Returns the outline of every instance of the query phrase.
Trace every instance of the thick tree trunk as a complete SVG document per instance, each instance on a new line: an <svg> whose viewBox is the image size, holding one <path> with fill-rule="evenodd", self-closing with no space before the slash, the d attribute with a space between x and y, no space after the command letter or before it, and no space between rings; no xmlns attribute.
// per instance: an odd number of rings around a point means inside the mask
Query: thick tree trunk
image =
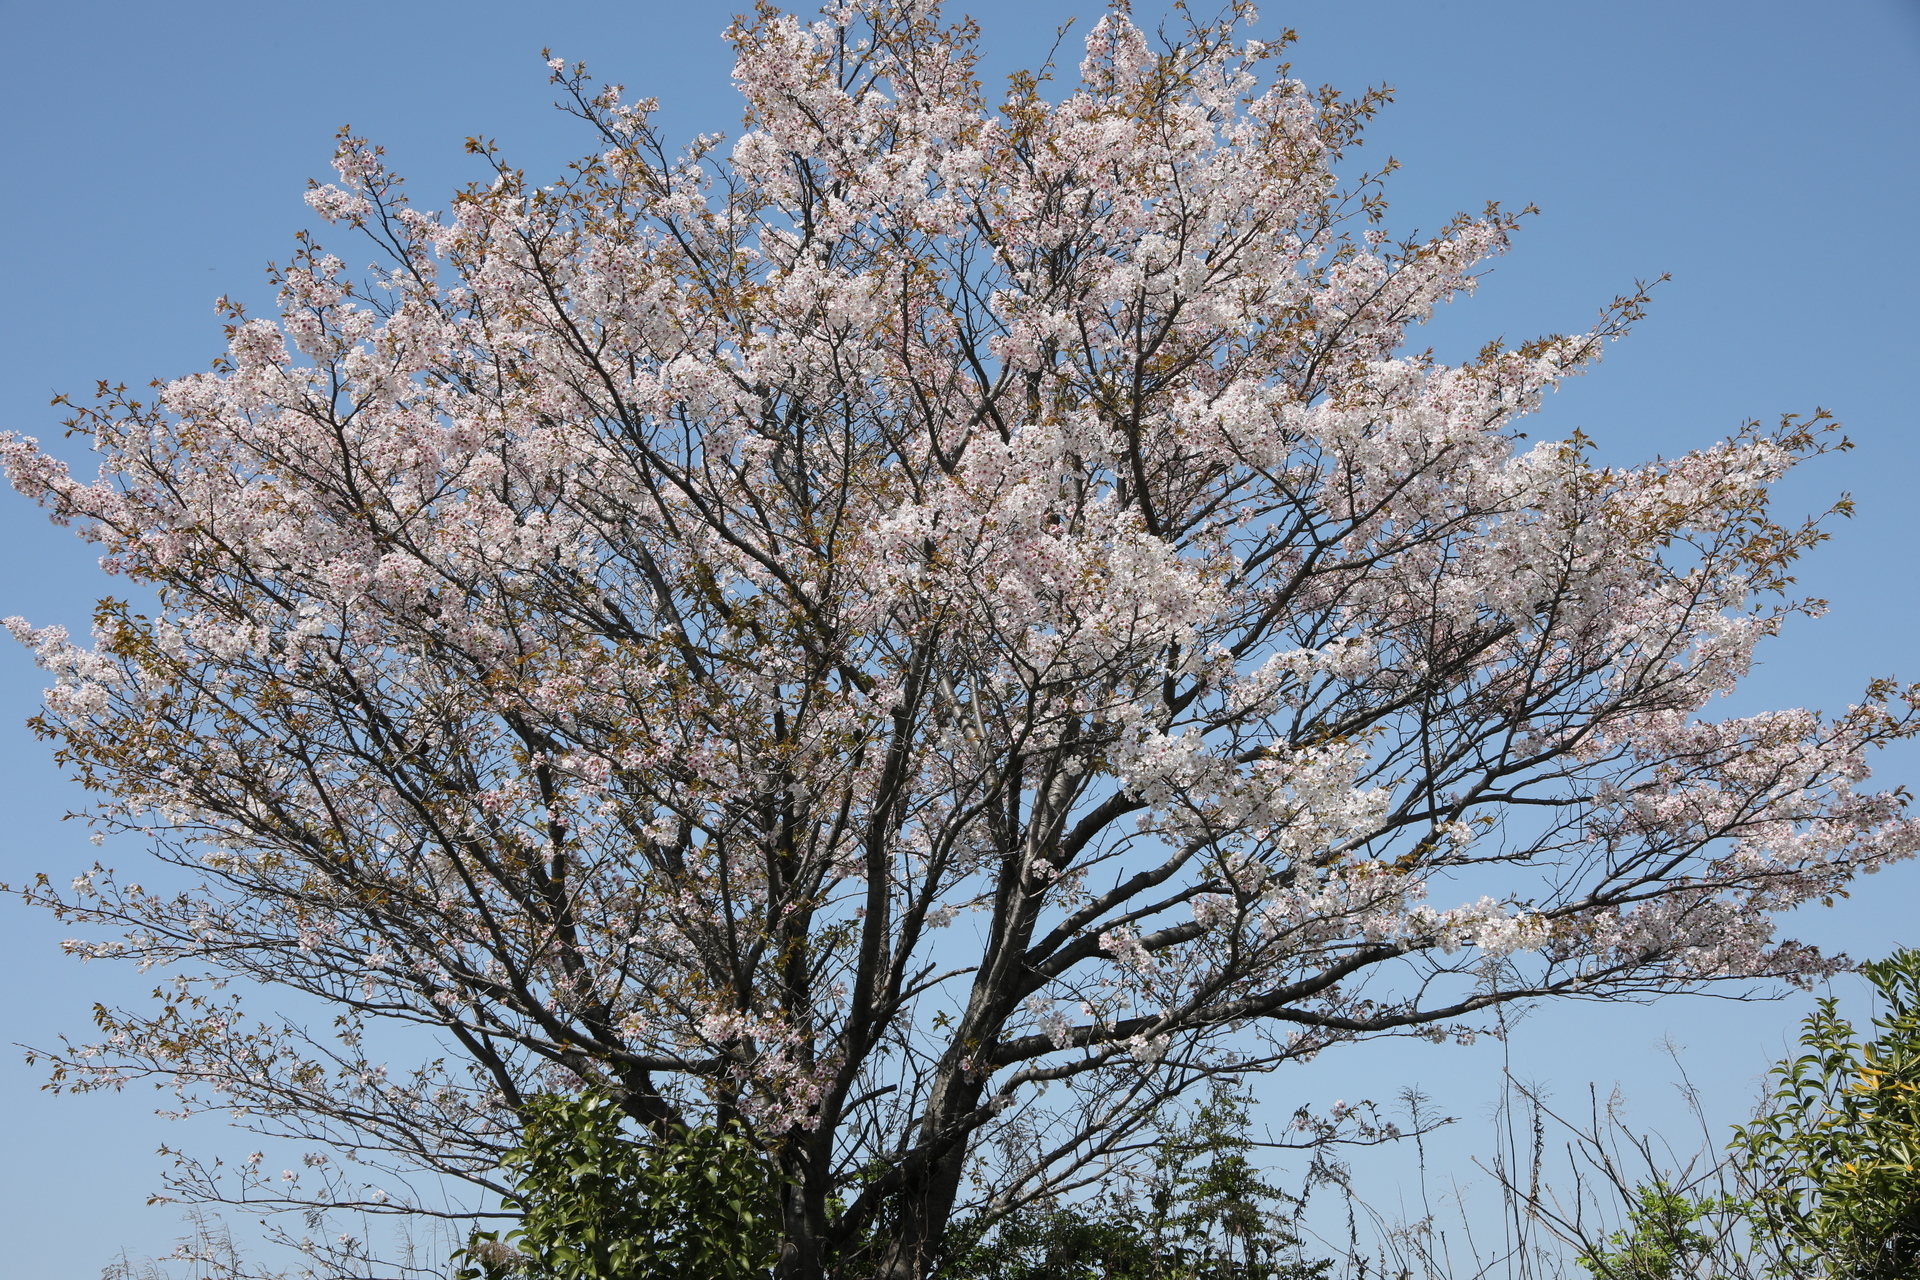
<svg viewBox="0 0 1920 1280"><path fill-rule="evenodd" d="M931 1277L953 1212L964 1167L966 1144L961 1142L931 1164L922 1175L902 1189L891 1240L884 1245L877 1274L883 1280L927 1280Z"/></svg>

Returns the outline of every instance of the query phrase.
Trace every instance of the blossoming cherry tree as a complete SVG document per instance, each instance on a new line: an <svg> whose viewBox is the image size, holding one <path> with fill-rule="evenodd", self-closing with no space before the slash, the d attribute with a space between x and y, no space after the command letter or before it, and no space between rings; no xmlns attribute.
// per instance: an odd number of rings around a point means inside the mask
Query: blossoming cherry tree
<svg viewBox="0 0 1920 1280"><path fill-rule="evenodd" d="M102 1010L103 1042L53 1054L68 1088L169 1079L186 1101L328 1150L294 1181L183 1162L174 1193L256 1204L424 1213L407 1171L464 1179L484 1209L530 1098L585 1083L616 1100L639 1132L727 1119L782 1171L782 1277L927 1275L948 1220L1068 1191L1127 1163L1156 1117L1194 1087L1385 1034L1466 1038L1504 1003L1667 993L1722 979L1814 978L1834 962L1773 935L1773 916L1920 846L1900 795L1864 790L1868 750L1912 730L1916 694L1880 683L1844 714L1707 715L1787 614L1790 562L1821 534L1769 518L1768 486L1837 441L1823 420L1789 421L1636 470L1597 466L1581 440L1524 443L1514 424L1639 313L1635 294L1586 333L1488 349L1458 366L1399 353L1405 335L1506 245L1512 218L1496 209L1404 243L1383 234L1375 183L1338 176L1379 97L1309 92L1230 16L1158 45L1117 11L1091 27L1076 88L1024 74L992 100L975 76L974 33L922 5L863 0L810 23L768 8L732 28L746 131L671 153L638 103L556 59L552 73L599 146L558 185L535 187L507 166L435 215L412 208L376 147L349 135L311 207L388 254L365 280L310 238L281 275L277 318L231 313L227 356L143 401L115 389L73 419L104 461L91 483L25 437L3 446L13 483L94 542L151 606L103 600L91 645L10 622L57 678L38 726L103 803L97 823L141 831L186 877L163 893L96 871L27 895L105 933L74 950L162 966L174 985L154 1008ZM267 987L323 1002L337 1026L243 1014L239 993ZM404 1033L418 1027L440 1046L409 1064ZM1355 1119L1326 1117L1303 1140L1338 1137Z"/></svg>

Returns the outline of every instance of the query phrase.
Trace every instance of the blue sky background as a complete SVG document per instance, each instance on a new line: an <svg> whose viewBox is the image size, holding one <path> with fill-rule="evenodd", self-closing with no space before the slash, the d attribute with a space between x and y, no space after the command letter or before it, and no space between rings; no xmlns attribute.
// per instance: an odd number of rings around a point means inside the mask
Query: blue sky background
<svg viewBox="0 0 1920 1280"><path fill-rule="evenodd" d="M1626 463L1709 443L1751 419L1828 407L1845 421L1858 449L1814 464L1783 487L1783 511L1798 515L1851 491L1859 513L1806 561L1801 583L1833 608L1774 643L1728 713L1794 704L1839 709L1875 674L1920 678L1916 404L1920 231L1920 9L1910 0L1621 0L1599 5L1550 0L1305 0L1268 6L1256 35L1297 27L1296 75L1350 89L1386 82L1398 90L1362 155L1405 164L1389 187L1394 231L1427 228L1490 199L1542 207L1473 298L1445 312L1417 340L1458 356L1490 337L1574 329L1637 279L1672 273L1640 329L1542 411L1534 438L1585 429L1606 459ZM477 173L461 142L484 133L534 176L555 172L590 141L549 107L542 46L662 100L667 133L738 129L721 31L732 3L581 0L331 0L325 4L15 0L0 6L0 153L13 195L0 205L0 428L57 437L53 393L202 369L222 345L211 302L223 292L268 309L261 268L315 221L300 200L308 177L326 177L333 131L344 122L384 144L425 208ZM251 1143L212 1122L162 1122L150 1096L51 1098L13 1053L0 1053L0 1236L8 1275L89 1280L119 1251L163 1253L179 1229L177 1209L142 1204L160 1174L159 1143L244 1155ZM1675 998L1647 1008L1587 1005L1540 1011L1508 1047L1516 1072L1570 1097L1621 1082L1649 1124L1673 1119L1673 1067L1657 1046L1673 1038L1716 1120L1736 1119L1808 1004L1800 997L1757 1005ZM1462 1123L1429 1150L1434 1165L1472 1178L1503 1051L1486 1043L1472 1049L1407 1044L1353 1049L1260 1085L1276 1113L1420 1085ZM0 881L72 876L97 853L61 814L84 801L22 728L42 682L23 652L0 648ZM137 975L62 959L59 924L0 902L0 1043L85 1033L91 1002L145 989ZM88 550L13 495L0 495L0 612L81 628L104 582ZM1861 884L1851 900L1789 920L1786 933L1867 957L1919 939L1920 867L1908 864ZM995 71L1039 60L1061 21L1099 13L1079 0L975 3ZM1362 1173L1389 1200L1408 1155L1375 1153ZM1920 750L1885 756L1882 780L1920 784ZM139 866L140 849L108 847L117 866Z"/></svg>

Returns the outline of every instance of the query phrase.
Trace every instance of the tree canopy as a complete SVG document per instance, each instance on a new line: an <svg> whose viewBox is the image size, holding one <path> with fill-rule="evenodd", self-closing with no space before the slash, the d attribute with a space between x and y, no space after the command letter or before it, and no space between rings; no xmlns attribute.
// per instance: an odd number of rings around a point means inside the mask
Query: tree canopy
<svg viewBox="0 0 1920 1280"><path fill-rule="evenodd" d="M1879 682L1842 714L1705 715L1789 614L1792 560L1824 535L1769 515L1768 488L1797 462L1843 444L1819 415L1631 469L1596 465L1582 439L1526 442L1517 423L1640 314L1641 292L1618 299L1589 332L1488 347L1464 364L1400 353L1406 334L1506 246L1515 218L1496 208L1396 242L1374 176L1349 171L1362 126L1383 98L1309 90L1230 14L1153 39L1117 9L1091 27L1074 84L1029 72L991 95L975 76L976 32L927 4L869 0L805 21L766 6L731 28L746 130L673 151L638 101L556 57L552 76L596 146L561 182L536 184L504 162L439 215L414 208L376 146L348 134L312 209L387 258L365 278L304 236L271 319L231 310L227 355L145 399L113 387L71 420L104 461L89 482L26 437L3 445L12 482L94 542L137 594L101 602L91 646L11 620L57 680L37 725L102 802L96 822L145 834L190 885L152 892L104 868L27 896L103 931L74 950L164 966L172 984L155 1007L100 1010L101 1043L55 1053L59 1081L85 1090L150 1075L259 1129L323 1146L301 1183L183 1164L176 1193L253 1204L415 1213L410 1171L510 1195L501 1167L542 1095L586 1085L658 1136L724 1128L778 1166L780 1275L925 1276L956 1213L986 1222L1143 1160L1157 1117L1194 1088L1384 1034L1468 1039L1505 1002L1656 995L1724 979L1810 979L1834 962L1774 934L1773 916L1920 846L1902 795L1865 789L1869 751L1912 730L1917 693ZM337 1027L246 1013L235 978L325 1001ZM1301 1143L1361 1136L1348 1116L1306 1117ZM393 1026L423 1028L439 1048L389 1062Z"/></svg>

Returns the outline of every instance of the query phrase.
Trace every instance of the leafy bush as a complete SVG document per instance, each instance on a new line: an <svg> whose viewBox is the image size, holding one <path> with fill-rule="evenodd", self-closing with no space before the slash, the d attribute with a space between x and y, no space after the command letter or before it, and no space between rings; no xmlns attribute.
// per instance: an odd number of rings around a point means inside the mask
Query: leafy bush
<svg viewBox="0 0 1920 1280"><path fill-rule="evenodd" d="M1705 1273L1720 1276L1711 1260L1727 1238L1722 1221L1727 1213L1743 1214L1748 1204L1730 1196L1702 1197L1675 1190L1662 1180L1635 1188L1635 1198L1627 1209L1628 1226L1609 1235L1603 1248L1584 1251L1578 1260L1587 1271L1600 1280L1677 1280Z"/></svg>
<svg viewBox="0 0 1920 1280"><path fill-rule="evenodd" d="M506 1202L524 1216L508 1233L477 1232L457 1260L459 1280L746 1280L767 1275L775 1258L775 1178L770 1163L735 1131L709 1125L646 1142L627 1133L618 1106L604 1097L546 1095L528 1105L521 1144L506 1159L516 1192Z"/></svg>
<svg viewBox="0 0 1920 1280"><path fill-rule="evenodd" d="M1893 1280L1920 1274L1920 951L1902 950L1885 960L1861 966L1887 1007L1873 1022L1879 1034L1862 1044L1830 998L1805 1020L1801 1043L1809 1052L1775 1067L1776 1088L1765 1111L1737 1132L1734 1157L1754 1189L1755 1227L1802 1257L1819 1260L1828 1275L1855 1280Z"/></svg>

